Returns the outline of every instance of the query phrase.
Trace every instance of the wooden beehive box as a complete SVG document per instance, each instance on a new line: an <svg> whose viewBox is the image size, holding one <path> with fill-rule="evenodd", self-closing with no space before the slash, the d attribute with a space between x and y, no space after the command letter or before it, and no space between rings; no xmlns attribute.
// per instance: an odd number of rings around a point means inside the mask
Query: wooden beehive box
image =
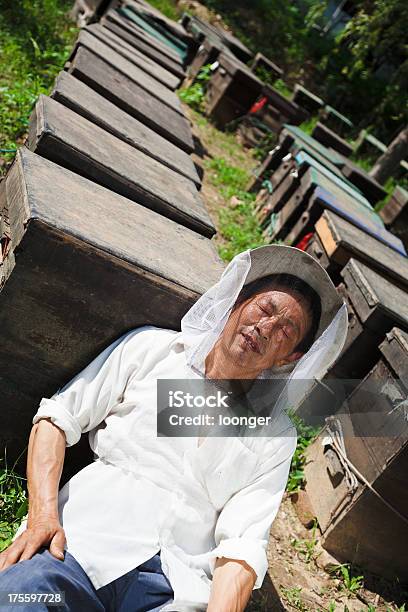
<svg viewBox="0 0 408 612"><path fill-rule="evenodd" d="M82 82L63 70L57 77L52 91L50 95L53 99L102 128L116 137L194 182L197 188L201 188L201 182L194 164L190 156L184 151L161 136L141 122L116 106Z"/></svg>
<svg viewBox="0 0 408 612"><path fill-rule="evenodd" d="M264 55L258 51L251 65L251 70L261 78L261 80L264 80L261 75L266 74L268 77L268 82L272 83L278 79L283 77L283 70L277 65Z"/></svg>
<svg viewBox="0 0 408 612"><path fill-rule="evenodd" d="M7 444L9 458L15 457L26 445L32 417L42 397L48 397L69 380L113 340L128 330L147 324L179 330L180 319L201 293L218 280L223 267L210 240L160 215L22 148L7 175L0 185L0 217L7 220L9 240L1 270L8 266L7 277L0 296L0 324L2 331L0 355L2 410L1 447Z"/></svg>
<svg viewBox="0 0 408 612"><path fill-rule="evenodd" d="M350 136L354 128L353 123L344 115L340 113L335 109L327 104L320 112L320 121L328 128L333 130L341 136Z"/></svg>
<svg viewBox="0 0 408 612"><path fill-rule="evenodd" d="M315 234L323 251L318 258L321 264L325 267L336 283L341 281L339 273L351 257L360 261L387 279L406 290L408 286L408 257L397 252L331 211L325 210L315 225Z"/></svg>
<svg viewBox="0 0 408 612"><path fill-rule="evenodd" d="M383 187L365 171L350 160L345 157L343 159L342 171L345 177L355 185L366 197L373 205L382 200L387 196L387 193Z"/></svg>
<svg viewBox="0 0 408 612"><path fill-rule="evenodd" d="M308 135L295 125L285 125L280 134L280 141L285 140L291 140L291 144L289 145L292 151L296 153L298 149L302 148L324 165L328 163L337 167L341 170L344 164L344 158L334 151L328 149L315 139Z"/></svg>
<svg viewBox="0 0 408 612"><path fill-rule="evenodd" d="M96 182L110 189L158 212L192 229L210 237L215 233L215 229L194 183L102 129L54 100L41 95L30 119L28 146L31 150Z"/></svg>
<svg viewBox="0 0 408 612"><path fill-rule="evenodd" d="M295 244L307 233L314 232L314 227L322 213L326 209L333 211L348 222L391 248L398 253L405 255L405 249L401 241L393 234L386 229L380 217L372 208L366 199L343 181L322 167L318 167L315 162L301 175L299 188L302 197L287 203L282 211L282 220L285 224L285 231L280 237L288 244Z"/></svg>
<svg viewBox="0 0 408 612"><path fill-rule="evenodd" d="M184 84L188 86L195 82L196 78L203 67L209 64L213 64L218 59L219 55L224 48L223 44L219 40L206 36L199 47L197 52L193 60L188 69L188 76Z"/></svg>
<svg viewBox="0 0 408 612"><path fill-rule="evenodd" d="M100 24L112 32L134 48L153 60L158 64L162 66L182 80L184 79L185 73L180 56L172 51L166 46L160 43L138 28L128 20L123 17L116 11L110 10L101 19Z"/></svg>
<svg viewBox="0 0 408 612"><path fill-rule="evenodd" d="M312 114L316 114L324 105L324 101L319 97L311 92L300 84L295 84L292 100L297 104Z"/></svg>
<svg viewBox="0 0 408 612"><path fill-rule="evenodd" d="M406 475L408 467L408 422L406 416L406 399L408 391L408 334L397 327L387 334L386 339L381 343L379 360L364 380L357 386L336 416L335 427L340 423L347 457L367 482L359 481L356 490L348 488L338 457L331 447L322 444L328 432L325 428L315 443L308 449L305 473L307 482L306 490L323 534L323 546L341 562L350 562L379 575L403 581L408 580L408 551L406 544L408 537L408 491L406 485ZM375 489L381 498L377 497L366 483Z"/></svg>
<svg viewBox="0 0 408 612"><path fill-rule="evenodd" d="M136 55L132 56L128 53L124 55L105 43L85 29L82 29L74 45L71 55L71 61L74 57L79 49L84 48L88 50L95 56L99 58L112 67L119 73L125 76L133 83L141 88L147 95L155 98L160 102L174 111L183 114L180 100L172 89L175 82L172 74L167 72L166 78L164 68L158 67L149 58L146 60L138 60L138 64L134 63ZM163 84L162 80L165 80L167 84ZM133 57L132 61L128 58Z"/></svg>
<svg viewBox="0 0 408 612"><path fill-rule="evenodd" d="M342 138L337 134L322 123L318 122L314 128L312 132L312 137L314 138L326 147L331 148L337 152L349 158L353 152L353 148L347 141Z"/></svg>
<svg viewBox="0 0 408 612"><path fill-rule="evenodd" d="M309 118L309 114L305 109L283 95L269 85L265 85L261 94L266 97L268 101L267 109L275 110L275 115L274 119L279 126L279 130L286 122L295 125L299 125ZM263 120L267 122L267 118L263 117Z"/></svg>
<svg viewBox="0 0 408 612"><path fill-rule="evenodd" d="M401 187L397 186L388 201L379 213L387 227L402 240L406 248L408 248L408 192Z"/></svg>
<svg viewBox="0 0 408 612"><path fill-rule="evenodd" d="M378 359L379 355L377 348L387 334L394 326L398 326L402 329L408 331L408 293L363 264L351 258L341 273L345 295L350 308L354 314L354 319L359 324L349 331L349 335L342 353L333 370L336 376L344 378L363 378Z"/></svg>
<svg viewBox="0 0 408 612"><path fill-rule="evenodd" d="M180 78L134 47L118 36L110 30L100 24L92 24L82 29L79 37L77 40L76 45L84 44L92 50L99 49L103 50L99 43L101 43L109 47L128 61L136 66L158 81L167 88L174 90L180 86ZM89 39L88 35L94 36L98 41L98 45L92 45L92 41L86 39Z"/></svg>
<svg viewBox="0 0 408 612"><path fill-rule="evenodd" d="M153 95L136 82L101 57L96 55L86 47L81 46L77 51L68 68L68 72L89 86L101 95L126 112L137 119L186 152L190 153L194 151L194 144L190 126L184 115ZM170 95L175 95L172 91L168 91Z"/></svg>
<svg viewBox="0 0 408 612"><path fill-rule="evenodd" d="M218 126L222 128L235 119L241 117L247 113L262 91L263 85L261 81L251 72L247 66L229 54L224 52L220 54L218 59L219 65L217 69L213 74L207 86L206 99L206 112L214 121Z"/></svg>

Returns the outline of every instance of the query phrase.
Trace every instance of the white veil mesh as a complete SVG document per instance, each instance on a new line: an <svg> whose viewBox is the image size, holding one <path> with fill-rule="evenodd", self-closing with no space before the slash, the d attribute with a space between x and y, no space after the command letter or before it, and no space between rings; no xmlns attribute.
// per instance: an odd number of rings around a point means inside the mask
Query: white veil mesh
<svg viewBox="0 0 408 612"><path fill-rule="evenodd" d="M219 281L205 292L190 309L181 320L181 328L187 364L190 368L205 377L205 359L222 332L237 298L247 279L252 266L251 253L259 249L245 251L235 256L225 269ZM259 381L285 379L286 383L273 407L269 406L269 414L285 409L296 410L313 385L325 375L340 353L345 343L348 327L347 305L338 297L338 307L328 325L322 331L321 326L317 337L308 351L298 360L287 365L263 370L257 377ZM267 274L278 274L288 270L287 264L282 270L281 258L276 257L268 260ZM328 294L336 291L327 276L326 286ZM306 281L301 269L293 269L292 274ZM325 296L320 294L323 312L326 306ZM322 269L319 263L313 259L311 265ZM254 402L253 406L255 413L260 410ZM283 246L277 248L289 250L298 250ZM255 391L251 390L249 396Z"/></svg>

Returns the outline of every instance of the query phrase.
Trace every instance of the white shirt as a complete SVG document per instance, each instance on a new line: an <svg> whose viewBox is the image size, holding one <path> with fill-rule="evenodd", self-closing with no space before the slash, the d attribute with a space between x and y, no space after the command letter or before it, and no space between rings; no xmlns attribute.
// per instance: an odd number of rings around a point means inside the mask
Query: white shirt
<svg viewBox="0 0 408 612"><path fill-rule="evenodd" d="M156 436L156 380L160 378L195 378L200 376L187 367L181 332L145 325L127 333L107 348L68 384L50 399L43 399L32 422L48 417L65 432L67 447L77 443L82 433L87 432L95 460L71 478L59 492L58 504L60 517L66 536L66 548L81 565L96 589L100 588L138 566L161 550L162 568L174 591L174 601L161 609L168 611L206 610L216 556L245 560L257 574L255 589L261 586L267 570L266 550L270 529L285 489L292 456L296 446L296 432L289 418L283 412L275 422L272 437L217 438L208 436L199 447L197 437L168 438ZM15 537L26 527L23 522Z"/></svg>

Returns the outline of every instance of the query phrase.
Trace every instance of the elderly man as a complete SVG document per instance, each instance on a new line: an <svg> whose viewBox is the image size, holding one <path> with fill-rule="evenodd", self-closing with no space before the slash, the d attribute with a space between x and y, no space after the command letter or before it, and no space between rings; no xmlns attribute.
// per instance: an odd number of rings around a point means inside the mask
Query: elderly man
<svg viewBox="0 0 408 612"><path fill-rule="evenodd" d="M55 594L53 604L64 593L66 610L138 612L150 610L228 612L244 610L253 589L260 587L267 570L266 548L270 529L283 495L296 442L296 432L284 408L296 408L313 380L322 377L342 349L347 329L347 312L328 276L313 258L295 248L272 245L242 252L228 265L219 282L208 290L183 317L180 332L149 326L140 327L119 338L51 399L43 399L33 421L28 453L29 513L10 546L0 556L0 592L7 593ZM285 389L270 408L267 435L232 437L161 437L157 435L157 381L168 379L243 381L249 389L263 379L272 389L277 379L285 379ZM74 445L86 431L95 459L58 491L66 446ZM290 382L305 380L295 391ZM47 609L47 603L36 603L37 608Z"/></svg>

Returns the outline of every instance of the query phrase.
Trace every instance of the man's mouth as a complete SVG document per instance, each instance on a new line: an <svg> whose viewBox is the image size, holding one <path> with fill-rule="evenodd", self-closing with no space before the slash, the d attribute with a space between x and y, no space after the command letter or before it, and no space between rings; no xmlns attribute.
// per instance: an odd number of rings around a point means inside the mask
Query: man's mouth
<svg viewBox="0 0 408 612"><path fill-rule="evenodd" d="M241 333L249 346L254 352L261 353L259 344L252 336L245 332L241 332Z"/></svg>

